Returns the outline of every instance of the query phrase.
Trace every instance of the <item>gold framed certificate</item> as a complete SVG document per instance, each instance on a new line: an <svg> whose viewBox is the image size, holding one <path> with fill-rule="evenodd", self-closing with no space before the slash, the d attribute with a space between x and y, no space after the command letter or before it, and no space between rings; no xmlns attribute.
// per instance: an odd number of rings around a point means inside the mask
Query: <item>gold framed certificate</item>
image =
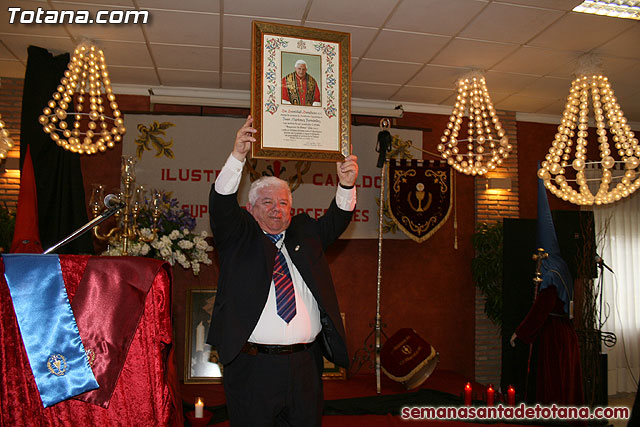
<svg viewBox="0 0 640 427"><path fill-rule="evenodd" d="M255 136L257 140L252 147L253 158L319 161L331 161L342 160L351 153L350 132L351 100L350 53L350 34L341 32L254 21L252 35L252 49L251 110L257 132Z"/></svg>

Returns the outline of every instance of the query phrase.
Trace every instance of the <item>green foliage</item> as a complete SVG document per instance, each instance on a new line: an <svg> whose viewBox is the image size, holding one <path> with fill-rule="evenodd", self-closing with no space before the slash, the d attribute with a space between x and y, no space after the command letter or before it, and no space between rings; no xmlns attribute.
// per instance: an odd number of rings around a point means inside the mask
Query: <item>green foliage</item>
<svg viewBox="0 0 640 427"><path fill-rule="evenodd" d="M490 320L500 327L502 327L502 290L503 268L503 231L502 222L492 224L483 223L479 225L477 230L473 237L473 243L475 251L475 257L472 261L472 275L475 284L486 298L484 310Z"/></svg>
<svg viewBox="0 0 640 427"><path fill-rule="evenodd" d="M138 124L137 128L140 134L135 140L136 148L136 156L140 160L145 150L152 150L152 148L156 150L155 157L159 157L164 156L173 159L175 155L171 149L173 145L173 141L172 137L169 141L165 141L160 135L166 135L165 130L175 125L169 122L164 122L160 123L155 121L148 127L142 124Z"/></svg>
<svg viewBox="0 0 640 427"><path fill-rule="evenodd" d="M15 213L11 211L4 205L0 207L0 252L5 253L9 251L12 241L14 232L15 224Z"/></svg>

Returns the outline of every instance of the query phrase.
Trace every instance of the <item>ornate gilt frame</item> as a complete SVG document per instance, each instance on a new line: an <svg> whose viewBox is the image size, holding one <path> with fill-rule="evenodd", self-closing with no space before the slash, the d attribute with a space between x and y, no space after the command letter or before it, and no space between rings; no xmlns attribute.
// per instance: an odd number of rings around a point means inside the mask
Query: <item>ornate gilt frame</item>
<svg viewBox="0 0 640 427"><path fill-rule="evenodd" d="M257 132L255 136L257 140L252 147L252 157L267 159L326 161L342 160L351 152L350 129L351 106L350 45L350 34L318 29L254 21L252 36L251 112ZM309 60L308 74L315 78L320 90L320 106L284 104L282 97L282 82L287 74L293 71L293 62L296 58Z"/></svg>

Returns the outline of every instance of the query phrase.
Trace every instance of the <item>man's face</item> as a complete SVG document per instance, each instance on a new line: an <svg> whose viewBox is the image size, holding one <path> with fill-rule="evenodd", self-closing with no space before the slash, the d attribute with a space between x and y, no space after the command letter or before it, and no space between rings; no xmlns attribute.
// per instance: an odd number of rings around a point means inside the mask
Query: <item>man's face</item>
<svg viewBox="0 0 640 427"><path fill-rule="evenodd" d="M306 64L300 64L296 66L295 65L295 69L296 75L300 78L304 78L307 72L307 68Z"/></svg>
<svg viewBox="0 0 640 427"><path fill-rule="evenodd" d="M272 234L279 234L288 227L291 220L291 205L288 191L284 188L280 187L264 187L258 193L258 198L254 206L247 205L247 209L257 221L263 231Z"/></svg>

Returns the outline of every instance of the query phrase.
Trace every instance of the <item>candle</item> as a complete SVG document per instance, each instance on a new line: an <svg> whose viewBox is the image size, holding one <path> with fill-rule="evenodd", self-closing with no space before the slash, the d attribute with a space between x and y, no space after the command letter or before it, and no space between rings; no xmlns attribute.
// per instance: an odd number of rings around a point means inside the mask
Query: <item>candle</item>
<svg viewBox="0 0 640 427"><path fill-rule="evenodd" d="M508 402L507 402L509 406L515 406L515 390L511 384L508 388Z"/></svg>
<svg viewBox="0 0 640 427"><path fill-rule="evenodd" d="M493 406L494 404L495 391L492 384L489 384L487 391L486 400L487 406Z"/></svg>
<svg viewBox="0 0 640 427"><path fill-rule="evenodd" d="M472 383L468 382L465 387L464 390L464 402L465 406L470 406L472 402L472 389L471 384Z"/></svg>
<svg viewBox="0 0 640 427"><path fill-rule="evenodd" d="M198 397L195 404L195 418L202 418L203 416L203 407L204 407L202 399L199 397Z"/></svg>

